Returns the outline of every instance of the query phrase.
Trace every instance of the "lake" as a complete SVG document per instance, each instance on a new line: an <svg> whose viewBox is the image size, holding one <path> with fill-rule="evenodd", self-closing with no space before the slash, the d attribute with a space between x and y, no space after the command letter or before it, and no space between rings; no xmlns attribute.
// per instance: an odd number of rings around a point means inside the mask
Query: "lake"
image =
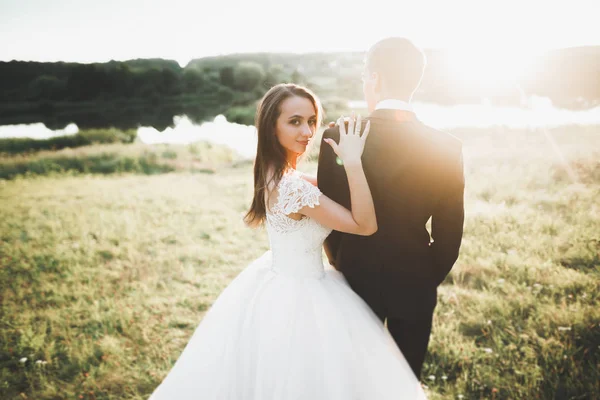
<svg viewBox="0 0 600 400"><path fill-rule="evenodd" d="M497 127L534 129L567 125L591 125L600 124L600 107L587 110L567 110L554 107L549 99L538 97L532 97L520 107L499 107L488 103L450 106L443 106L434 104L417 102L413 105L419 119L430 126L440 129L451 129L463 127L474 127L478 128ZM159 143L171 143L186 144L198 141L205 141L228 146L246 158L254 158L256 146L256 133L253 126L242 125L228 122L221 114L212 121L197 124L185 115L173 116L173 125L162 131L146 126L138 127L138 137L142 142L150 144ZM42 123L0 126L0 138L17 137L28 137L41 139L56 136L76 134L79 130L77 125L71 123L59 130L51 130ZM366 108L364 101L350 101L348 104L351 109L362 110ZM338 117L329 116L328 121Z"/></svg>

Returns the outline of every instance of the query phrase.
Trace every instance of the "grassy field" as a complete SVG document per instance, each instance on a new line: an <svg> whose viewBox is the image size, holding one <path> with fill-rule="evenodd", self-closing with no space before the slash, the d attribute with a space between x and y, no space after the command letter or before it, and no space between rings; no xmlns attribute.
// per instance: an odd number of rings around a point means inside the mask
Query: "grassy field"
<svg viewBox="0 0 600 400"><path fill-rule="evenodd" d="M252 260L268 249L266 232L245 227L241 220L251 197L251 166L225 157L214 159L210 174L196 173L185 163L176 166L172 172L148 175L142 170L121 174L63 173L19 175L0 183L0 399L146 399L169 370L205 312L225 286ZM466 180L466 212L465 233L460 259L440 289L432 338L422 378L432 399L600 399L600 126L529 131L465 129L453 132L464 141ZM166 160L186 160L191 149L160 147L154 151L172 153ZM317 164L309 160L301 169L314 172ZM34 157L49 159L57 155L43 152Z"/></svg>
<svg viewBox="0 0 600 400"><path fill-rule="evenodd" d="M149 145L141 143L129 144L102 144L73 148L66 148L55 151L46 150L35 153L18 154L14 155L0 153L0 179L13 179L19 176L54 175L64 176L64 174L104 174L127 173L154 174L176 171L205 172L210 173L214 172L216 166L237 161L233 151L221 146L214 146L209 143L202 142L185 145Z"/></svg>

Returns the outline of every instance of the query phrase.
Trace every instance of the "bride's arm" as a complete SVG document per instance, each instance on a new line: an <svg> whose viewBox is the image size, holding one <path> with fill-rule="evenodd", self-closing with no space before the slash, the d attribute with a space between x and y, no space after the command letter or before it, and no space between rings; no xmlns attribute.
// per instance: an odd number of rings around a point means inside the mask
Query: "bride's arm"
<svg viewBox="0 0 600 400"><path fill-rule="evenodd" d="M363 170L361 157L369 131L370 123L366 125L364 133L360 137L360 116L355 126L353 118L348 125L348 135L343 119L340 119L340 136L339 145L330 139L326 139L327 143L331 145L336 154L342 159L347 177L351 200L351 211L324 195L319 196L320 204L312 208L308 206L301 208L298 212L316 220L323 225L337 231L361 235L371 235L377 231L377 224L372 196Z"/></svg>
<svg viewBox="0 0 600 400"><path fill-rule="evenodd" d="M351 211L324 195L319 196L319 204L313 208L306 206L300 209L298 212L314 219L323 225L337 231L367 236L371 235L377 231L377 224L374 206L372 196L363 170L361 160L354 162L343 161L346 172L351 196Z"/></svg>

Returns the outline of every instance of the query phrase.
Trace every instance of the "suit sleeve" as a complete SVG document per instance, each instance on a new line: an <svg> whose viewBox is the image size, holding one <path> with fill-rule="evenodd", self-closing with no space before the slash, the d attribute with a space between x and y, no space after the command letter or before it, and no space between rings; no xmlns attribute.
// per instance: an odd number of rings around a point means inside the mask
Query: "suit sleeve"
<svg viewBox="0 0 600 400"><path fill-rule="evenodd" d="M464 189L465 185L462 152L460 145L458 153L449 164L443 175L444 189L432 216L432 236L433 242L429 245L432 248L437 280L437 285L441 284L450 271L458 257L460 247L463 233L464 213Z"/></svg>
<svg viewBox="0 0 600 400"><path fill-rule="evenodd" d="M347 178L343 166L337 163L337 157L330 145L322 140L329 137L339 143L339 134L337 127L325 130L321 141L319 154L317 178L318 186L322 193L336 202L350 209L350 198ZM325 241L324 245L327 256L331 265L336 266L336 260L343 233L336 231L332 231Z"/></svg>

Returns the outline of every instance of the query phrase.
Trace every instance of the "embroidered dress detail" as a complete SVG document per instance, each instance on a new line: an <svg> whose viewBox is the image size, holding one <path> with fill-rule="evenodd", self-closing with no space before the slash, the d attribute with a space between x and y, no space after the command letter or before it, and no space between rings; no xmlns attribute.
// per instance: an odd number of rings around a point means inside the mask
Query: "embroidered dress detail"
<svg viewBox="0 0 600 400"><path fill-rule="evenodd" d="M296 213L303 207L306 206L313 208L319 204L319 198L322 193L319 189L300 177L298 172L293 172L283 176L277 187L278 195L277 200L270 210L267 210L267 224L277 231L281 233L292 231L298 229L306 223L309 219L304 217L298 220L289 217L289 214Z"/></svg>

